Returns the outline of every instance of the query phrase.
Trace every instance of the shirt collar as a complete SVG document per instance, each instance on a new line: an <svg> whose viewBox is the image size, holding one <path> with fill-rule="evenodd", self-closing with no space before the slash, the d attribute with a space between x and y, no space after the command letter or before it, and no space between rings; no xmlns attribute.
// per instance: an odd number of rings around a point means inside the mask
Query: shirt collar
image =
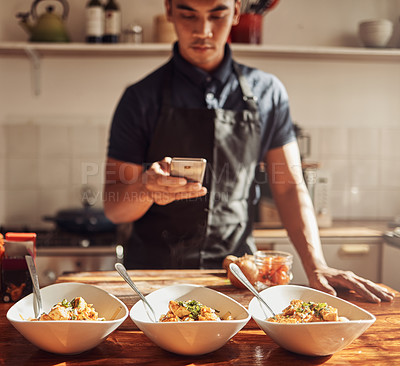
<svg viewBox="0 0 400 366"><path fill-rule="evenodd" d="M175 42L173 49L173 62L177 71L183 74L193 82L199 85L204 85L210 75L214 79L218 80L223 85L227 80L232 71L232 55L230 47L227 43L225 46L225 52L224 57L221 63L218 67L214 72L210 74L203 70L193 65L187 61L180 55L178 46L178 42Z"/></svg>

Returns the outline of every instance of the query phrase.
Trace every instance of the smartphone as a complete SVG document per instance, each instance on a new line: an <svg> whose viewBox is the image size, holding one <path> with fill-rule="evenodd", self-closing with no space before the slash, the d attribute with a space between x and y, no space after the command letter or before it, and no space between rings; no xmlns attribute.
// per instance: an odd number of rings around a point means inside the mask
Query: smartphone
<svg viewBox="0 0 400 366"><path fill-rule="evenodd" d="M192 182L198 182L202 184L203 182L207 160L203 158L172 158L170 170L170 175L177 177L183 177Z"/></svg>

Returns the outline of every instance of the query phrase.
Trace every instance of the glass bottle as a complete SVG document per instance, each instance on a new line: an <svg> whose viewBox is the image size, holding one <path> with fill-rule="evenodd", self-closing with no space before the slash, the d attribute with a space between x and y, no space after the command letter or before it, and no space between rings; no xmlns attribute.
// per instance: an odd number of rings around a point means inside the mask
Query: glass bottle
<svg viewBox="0 0 400 366"><path fill-rule="evenodd" d="M89 0L86 7L86 43L101 43L103 38L104 32L104 8L100 0Z"/></svg>
<svg viewBox="0 0 400 366"><path fill-rule="evenodd" d="M119 6L115 0L108 0L104 8L105 12L105 24L103 40L104 43L117 43L120 41L121 27L121 12Z"/></svg>

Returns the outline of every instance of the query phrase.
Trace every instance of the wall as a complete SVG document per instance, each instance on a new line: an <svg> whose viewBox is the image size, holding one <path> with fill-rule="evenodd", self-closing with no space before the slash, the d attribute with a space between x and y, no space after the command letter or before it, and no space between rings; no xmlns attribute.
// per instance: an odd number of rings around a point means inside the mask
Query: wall
<svg viewBox="0 0 400 366"><path fill-rule="evenodd" d="M400 0L281 0L277 7L264 17L264 28L263 41L268 44L357 46L359 44L357 36L357 25L359 21L372 18L387 18L395 23L395 34L389 46L400 46L399 20L400 10ZM146 0L144 5L144 0L117 0L122 10L122 24L124 29L129 23L138 23L143 26L145 43L153 41L153 19L154 15L163 13L164 0ZM15 14L29 11L33 0L14 0L10 1L2 1L0 7L0 40L27 40L27 34L19 27ZM72 40L76 42L84 41L84 7L88 0L67 0L70 7L69 15L66 23ZM57 7L57 11L62 11L57 0L44 0L37 9L40 15L46 5L53 4Z"/></svg>
<svg viewBox="0 0 400 366"><path fill-rule="evenodd" d="M166 57L68 58L50 57L42 60L41 77L42 93L38 96L33 95L31 65L25 57L0 56L0 224L26 224L45 225L41 216L53 213L62 207L79 205L79 191L83 183L93 184L100 192L109 123L116 104L124 88L139 79L165 61ZM310 159L321 161L323 168L330 172L332 179L332 213L335 218L357 218L388 219L400 213L400 149L398 145L400 138L400 67L398 62L382 61L359 61L242 57L238 60L277 75L286 85L290 97L293 118L312 135L312 155ZM359 20L375 17L386 17L397 23L390 47L400 47L398 17L400 13L400 0L286 0L264 18L263 42L267 44L322 46L358 46L356 27ZM145 41L152 41L152 16L162 12L162 0L148 0L144 8L138 0L119 0L124 13L124 24L140 19L144 27ZM31 1L24 0L0 3L0 41L23 41L28 38L13 17L16 12L29 10ZM83 10L85 1L70 0L71 10L68 20L68 28L74 41L82 41L84 31Z"/></svg>

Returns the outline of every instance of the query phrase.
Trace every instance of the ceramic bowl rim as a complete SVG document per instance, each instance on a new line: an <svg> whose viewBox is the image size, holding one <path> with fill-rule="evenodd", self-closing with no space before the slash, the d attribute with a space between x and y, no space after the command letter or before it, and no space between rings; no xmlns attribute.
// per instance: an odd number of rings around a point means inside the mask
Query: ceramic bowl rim
<svg viewBox="0 0 400 366"><path fill-rule="evenodd" d="M129 310L123 301L114 295L103 289L95 285L85 283L75 282L64 282L60 283L55 283L42 288L41 291L45 291L45 289L52 287L61 287L64 285L78 285L84 287L90 287L94 288L115 299L121 306L125 313L122 317L117 318L113 320L96 321L84 322L81 320L52 320L46 321L46 324L60 323L75 324L94 324L90 326L105 324L111 324L116 323L121 321L121 324L129 315ZM38 322L32 321L28 319L20 319L11 317L11 310L20 302L21 302L28 297L33 297L33 292L24 297L13 304L8 310L6 314L7 319L11 322L20 323L39 324L43 324L43 322Z"/></svg>
<svg viewBox="0 0 400 366"><path fill-rule="evenodd" d="M332 321L326 322L297 323L281 323L269 322L265 319L260 318L253 314L250 315L256 320L267 323L270 327L282 326L286 326L290 327L297 326L318 326L330 324L335 324L337 325L342 324L369 323L373 323L376 321L376 317L371 313L364 309L348 301L336 296L331 295L322 291L317 290L306 286L292 285L281 285L284 286L288 286L292 288L305 288L312 291L328 296L329 298L336 299L358 309L370 317L370 319L349 320L345 322ZM249 313L250 309L257 299L254 295L249 304ZM260 292L261 296L271 288L271 287Z"/></svg>

